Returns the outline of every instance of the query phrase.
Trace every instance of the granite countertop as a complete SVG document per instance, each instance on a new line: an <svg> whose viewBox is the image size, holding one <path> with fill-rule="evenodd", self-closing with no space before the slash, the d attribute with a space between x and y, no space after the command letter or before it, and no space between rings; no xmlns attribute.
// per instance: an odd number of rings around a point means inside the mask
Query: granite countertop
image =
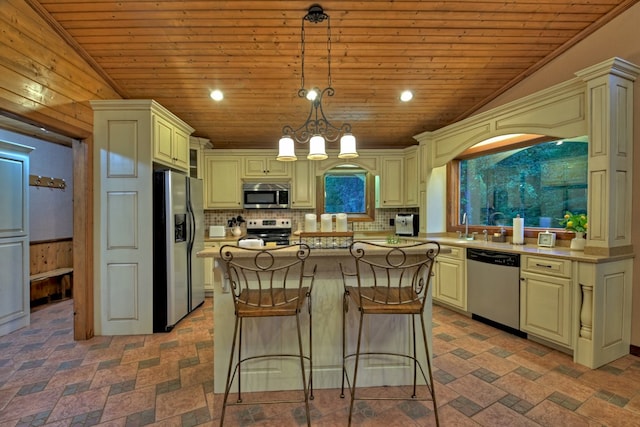
<svg viewBox="0 0 640 427"><path fill-rule="evenodd" d="M444 247L449 246L469 248L484 249L524 255L538 255L570 260L594 263L610 262L634 257L634 253L627 253L613 256L607 255L586 254L582 251L571 250L568 246L542 247L537 246L537 240L529 238L525 240L525 245L515 245L509 242L500 242L484 241L482 237L476 240L468 240L447 235L438 234L432 235L412 237L399 237L407 241L423 241L432 240L440 243ZM372 231L368 232L357 232L353 240L374 240L385 241L387 236L394 234L390 231Z"/></svg>
<svg viewBox="0 0 640 427"><path fill-rule="evenodd" d="M230 233L228 233L224 236L220 237L209 237L207 232L204 238L204 242L221 242L236 241L245 237L246 235L244 232L241 236L236 236Z"/></svg>
<svg viewBox="0 0 640 427"><path fill-rule="evenodd" d="M424 237L410 237L405 239L410 240L417 240L421 241L430 240L436 241L442 245L489 250L526 255L538 255L583 262L598 263L615 261L634 257L633 253L622 254L614 256L606 255L585 254L584 251L580 251L572 250L568 247L561 246L551 247L538 247L536 241L525 241L524 245L515 245L509 242L499 242L485 241L481 239L477 240L466 240L455 237L443 236L428 236Z"/></svg>
<svg viewBox="0 0 640 427"><path fill-rule="evenodd" d="M430 240L438 242L442 248L442 253L450 252L448 246L491 250L524 255L538 255L583 262L598 263L615 261L634 257L633 252L614 256L604 255L586 254L582 251L575 251L566 246L544 247L537 246L537 242L532 239L525 239L525 245L515 245L508 242L499 242L485 241L481 238L476 240L469 240L438 234L440 235L409 237L399 236L402 241L426 241ZM368 231L364 232L356 232L353 240L366 240L386 244L386 237L394 234L390 231ZM323 249L312 248L313 256L343 256L348 254L348 248ZM205 237L205 242L237 241L243 237L230 235L223 237ZM198 257L214 257L218 254L219 248L208 248L198 253Z"/></svg>

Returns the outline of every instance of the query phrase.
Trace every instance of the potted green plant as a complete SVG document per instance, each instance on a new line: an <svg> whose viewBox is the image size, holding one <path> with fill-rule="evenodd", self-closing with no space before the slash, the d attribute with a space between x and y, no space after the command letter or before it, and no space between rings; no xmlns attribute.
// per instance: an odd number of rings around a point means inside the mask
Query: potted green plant
<svg viewBox="0 0 640 427"><path fill-rule="evenodd" d="M575 233L575 237L571 240L571 249L578 250L583 250L587 240L584 237L587 231L588 225L588 217L586 213L573 213L568 210L560 221L560 224L564 227L566 231L571 231Z"/></svg>

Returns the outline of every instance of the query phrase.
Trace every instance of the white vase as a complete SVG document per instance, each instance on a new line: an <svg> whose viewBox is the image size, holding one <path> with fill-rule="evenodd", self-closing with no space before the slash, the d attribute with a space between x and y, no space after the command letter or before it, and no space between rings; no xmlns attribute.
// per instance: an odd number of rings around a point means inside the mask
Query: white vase
<svg viewBox="0 0 640 427"><path fill-rule="evenodd" d="M584 232L575 232L575 236L571 241L570 249L573 250L577 250L581 251L584 250L586 244L586 240L584 237Z"/></svg>

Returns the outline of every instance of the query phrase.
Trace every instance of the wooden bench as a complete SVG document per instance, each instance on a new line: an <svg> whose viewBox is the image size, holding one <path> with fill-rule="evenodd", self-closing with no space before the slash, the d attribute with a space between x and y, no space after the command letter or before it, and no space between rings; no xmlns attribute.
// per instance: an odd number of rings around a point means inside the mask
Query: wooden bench
<svg viewBox="0 0 640 427"><path fill-rule="evenodd" d="M53 300L64 300L72 297L73 289L73 268L69 267L64 267L31 275L30 276L30 283L31 295L30 300L32 306L50 302Z"/></svg>
<svg viewBox="0 0 640 427"><path fill-rule="evenodd" d="M68 238L43 241L30 241L30 299L32 307L72 297L73 275L73 240Z"/></svg>

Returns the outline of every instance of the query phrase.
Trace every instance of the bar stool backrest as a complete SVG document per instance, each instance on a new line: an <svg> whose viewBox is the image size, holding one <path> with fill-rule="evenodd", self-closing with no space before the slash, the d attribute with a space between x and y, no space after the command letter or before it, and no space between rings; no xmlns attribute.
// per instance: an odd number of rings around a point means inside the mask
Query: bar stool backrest
<svg viewBox="0 0 640 427"><path fill-rule="evenodd" d="M354 241L349 249L351 254L355 261L357 283L362 306L363 300L382 305L414 305L419 302L423 309L430 283L434 262L441 249L437 242L419 242L414 244L400 245L386 245L362 241Z"/></svg>
<svg viewBox="0 0 640 427"><path fill-rule="evenodd" d="M220 248L220 257L225 266L225 270L230 284L231 292L236 303L256 308L272 308L289 305L303 298L307 289L303 289L304 277L313 277L304 273L305 260L309 257L310 249L306 244L257 248L246 248L233 245L225 245Z"/></svg>

